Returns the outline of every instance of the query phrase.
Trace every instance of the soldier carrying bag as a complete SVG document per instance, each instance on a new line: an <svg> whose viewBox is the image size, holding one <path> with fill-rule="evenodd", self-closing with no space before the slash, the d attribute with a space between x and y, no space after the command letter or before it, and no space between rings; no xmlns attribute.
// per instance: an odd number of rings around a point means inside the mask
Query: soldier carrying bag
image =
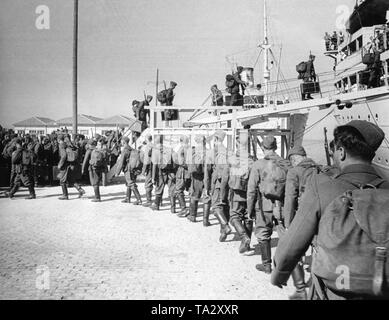
<svg viewBox="0 0 389 320"><path fill-rule="evenodd" d="M348 191L331 202L325 210L320 221L317 239L317 251L314 258L312 271L332 291L359 297L389 298L389 261L388 257L389 249L389 191L384 189L377 189L384 182L381 178L377 178L368 185L353 185L352 191Z"/></svg>
<svg viewBox="0 0 389 320"><path fill-rule="evenodd" d="M94 168L101 168L104 166L105 162L106 155L105 154L102 150L96 149L94 149L91 154L90 165Z"/></svg>

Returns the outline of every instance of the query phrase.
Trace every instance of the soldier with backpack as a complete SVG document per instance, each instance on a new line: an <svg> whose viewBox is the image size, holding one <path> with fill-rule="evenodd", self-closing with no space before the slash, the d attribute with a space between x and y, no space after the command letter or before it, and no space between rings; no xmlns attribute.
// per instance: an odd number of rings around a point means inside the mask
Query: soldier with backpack
<svg viewBox="0 0 389 320"><path fill-rule="evenodd" d="M27 146L22 146L22 141L18 138L14 141L16 149L12 152L11 161L16 175L13 186L8 195L12 199L19 188L23 185L28 188L30 196L26 198L28 200L36 198L34 186L33 172L34 156L33 152L25 147Z"/></svg>
<svg viewBox="0 0 389 320"><path fill-rule="evenodd" d="M388 213L389 201L389 183L383 180L371 164L376 152L385 137L384 132L376 125L368 121L354 120L345 125L337 127L334 131L334 139L335 149L333 157L336 166L340 168L340 173L332 177L325 174L316 175L309 181L299 205L296 215L286 234L280 240L274 259L275 269L271 278L271 283L280 287L284 286L295 267L312 242L314 246L312 269L312 285L310 293L310 299L388 299L389 265L388 253L389 247L389 217Z"/></svg>
<svg viewBox="0 0 389 320"><path fill-rule="evenodd" d="M151 207L152 210L158 211L162 203L162 199L165 186L167 183L169 190L169 194L171 206L171 213L175 213L175 167L173 161L173 153L171 148L163 144L163 136L158 134L155 138L155 145L152 151L152 175L155 191L155 199L154 203Z"/></svg>
<svg viewBox="0 0 389 320"><path fill-rule="evenodd" d="M146 201L147 202L142 205L148 207L152 205L152 192L153 188L152 169L152 164L151 160L153 144L152 143L152 136L151 134L147 134L145 138L145 141L141 149L141 160L143 164L142 170L142 174L145 178L144 184L146 196Z"/></svg>
<svg viewBox="0 0 389 320"><path fill-rule="evenodd" d="M94 140L90 141L90 146L87 151L83 163L82 168L82 172L85 172L88 166L89 175L91 184L93 186L95 198L91 202L100 202L101 200L100 191L99 187L102 181L103 177L103 173L107 171L108 154L105 148L106 141L102 138L97 142Z"/></svg>
<svg viewBox="0 0 389 320"><path fill-rule="evenodd" d="M231 97L230 106L236 106L243 105L243 101L242 96L244 93L245 87L249 84L246 82L241 80L241 76L240 75L243 71L243 67L238 65L236 73L235 71L232 75L227 75L226 78L226 82L227 92L231 94ZM242 95L240 94L241 90L240 90L242 87Z"/></svg>
<svg viewBox="0 0 389 320"><path fill-rule="evenodd" d="M129 144L129 138L125 136L122 139L123 150L122 153L122 167L118 170L123 170L125 176L127 189L126 194L126 198L121 202L126 203L130 203L131 194L132 192L137 200L132 204L137 205L141 205L142 203L141 197L137 186L136 181L137 177L141 171L142 167L142 164L139 151L130 147Z"/></svg>
<svg viewBox="0 0 389 320"><path fill-rule="evenodd" d="M78 179L81 178L81 170L78 157L79 153L77 147L70 142L70 135L60 135L57 136L58 141L59 151L59 155L60 159L58 165L59 172L58 176L63 193L59 200L68 200L68 186L74 186L77 190L79 194L78 198L80 198L86 193L83 189L77 182Z"/></svg>
<svg viewBox="0 0 389 320"><path fill-rule="evenodd" d="M170 82L170 87L161 91L157 94L157 99L161 104L163 106L172 106L173 104L174 97L175 95L173 90L177 87L177 83L173 81ZM162 121L166 121L166 125L170 125L170 121L173 120L178 120L178 110L174 109L169 109L165 111L162 111L161 115L162 117Z"/></svg>
<svg viewBox="0 0 389 320"><path fill-rule="evenodd" d="M243 133L241 132L239 136L239 147L236 154L229 158L230 166L229 178L230 198L230 222L233 227L241 239L241 243L239 249L239 253L244 253L250 250L250 245L253 228L253 221L247 214L247 185L252 165L252 160L249 156L248 151L248 137L247 132Z"/></svg>
<svg viewBox="0 0 389 320"><path fill-rule="evenodd" d="M227 150L223 144L226 134L223 130L217 130L214 135L214 148L208 161L211 165L211 170L207 170L206 185L210 185L211 190L211 194L210 194L215 217L217 218L220 224L220 232L219 241L223 243L232 231L229 225L229 191L228 180L229 174L228 155Z"/></svg>
<svg viewBox="0 0 389 320"><path fill-rule="evenodd" d="M316 164L313 160L307 157L305 149L301 146L295 146L288 151L288 158L293 168L288 170L285 191L285 196L283 212L285 226L286 230L291 224L297 210L299 202L304 192L307 183L312 177L320 172L320 166ZM295 293L288 298L291 300L307 300L306 287L304 276L304 271L302 262L300 261L296 266L292 273L293 282L296 289Z"/></svg>
<svg viewBox="0 0 389 320"><path fill-rule="evenodd" d="M251 170L247 190L247 203L248 213L251 218L256 218L255 232L261 251L262 263L256 265L256 270L270 274L271 272L271 237L273 230L274 219L278 225L283 225L281 210L282 204L284 197L287 172L290 166L289 162L280 157L275 151L277 148L277 142L274 136L271 135L264 137L262 145L264 154L264 158L256 161Z"/></svg>
<svg viewBox="0 0 389 320"><path fill-rule="evenodd" d="M178 200L180 207L181 211L177 214L179 217L183 217L187 216L187 210L184 191L188 188L188 182L190 182L190 174L188 170L188 165L187 160L189 148L189 138L186 136L180 136L180 147L178 151L174 154L175 158L174 160L177 166L176 177L176 183L175 194Z"/></svg>
<svg viewBox="0 0 389 320"><path fill-rule="evenodd" d="M188 155L187 159L188 165L188 171L190 175L191 180L190 193L190 201L189 214L186 214L189 221L196 222L197 213L198 209L198 204L201 198L203 198L203 205L204 203L203 212L203 224L205 227L209 226L210 202L210 198L207 191L208 190L206 181L205 177L207 168L206 159L207 152L206 147L206 137L203 135L195 135L195 141L196 145Z"/></svg>

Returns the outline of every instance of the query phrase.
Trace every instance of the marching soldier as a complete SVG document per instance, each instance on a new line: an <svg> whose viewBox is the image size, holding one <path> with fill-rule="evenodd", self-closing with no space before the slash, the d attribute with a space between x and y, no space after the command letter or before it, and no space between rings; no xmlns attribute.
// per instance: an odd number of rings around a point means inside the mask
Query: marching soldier
<svg viewBox="0 0 389 320"><path fill-rule="evenodd" d="M136 183L137 176L140 172L141 166L139 151L130 147L129 144L129 137L122 137L122 143L123 147L122 162L121 168L118 170L123 170L125 176L127 189L126 196L125 200L121 201L124 203L130 203L131 194L132 192L137 200L132 204L137 205L141 205L142 203L141 197Z"/></svg>
<svg viewBox="0 0 389 320"><path fill-rule="evenodd" d="M274 136L270 135L263 139L264 158L256 161L251 170L247 190L247 200L248 214L256 219L255 233L261 250L262 264L256 264L256 270L271 274L271 246L270 242L273 229L273 219L277 220L281 225L281 201L265 196L266 190L272 182L276 183L279 181L269 181L266 177L272 177L274 171L278 171L272 166L277 163L281 164L284 160L274 151L277 149L277 142ZM283 164L287 167L288 163ZM286 172L284 178L286 178Z"/></svg>
<svg viewBox="0 0 389 320"><path fill-rule="evenodd" d="M162 202L163 194L165 185L167 184L169 189L169 193L171 208L171 213L175 213L175 172L173 162L173 158L172 149L168 147L163 145L163 136L158 134L155 138L155 146L152 151L152 161L153 167L152 172L153 182L155 189L155 199L154 203L151 208L154 210L158 211Z"/></svg>
<svg viewBox="0 0 389 320"><path fill-rule="evenodd" d="M220 234L219 241L223 243L231 232L231 229L228 223L229 210L228 193L229 195L228 178L229 170L227 160L227 150L223 144L226 134L223 130L217 130L214 135L214 149L210 160L212 164L211 187L211 196L214 213L220 224ZM206 183L207 184L208 175L207 174Z"/></svg>
<svg viewBox="0 0 389 320"><path fill-rule="evenodd" d="M206 146L206 140L205 136L201 135L197 135L195 138L196 146L188 156L188 162L190 161L188 168L191 175L190 200L189 215L186 217L192 222L196 222L197 213L199 200L203 198L204 207L203 220L203 224L205 227L210 226L209 220L210 208L210 198L208 190L209 190L205 177L207 175L205 171L209 168L206 162L207 153Z"/></svg>
<svg viewBox="0 0 389 320"><path fill-rule="evenodd" d="M91 202L100 202L101 200L100 191L99 187L102 181L103 177L103 172L107 171L108 156L105 147L105 140L101 138L97 143L95 140L90 141L90 145L87 151L83 162L82 169L83 174L86 170L88 168L91 185L93 186L95 198Z"/></svg>
<svg viewBox="0 0 389 320"><path fill-rule="evenodd" d="M230 161L229 185L230 191L230 222L234 229L235 229L241 240L241 244L239 248L239 253L244 253L250 250L250 245L253 226L253 222L247 213L247 185L251 168L253 163L248 154L248 134L242 132L239 137L239 147L235 156L229 157Z"/></svg>
<svg viewBox="0 0 389 320"><path fill-rule="evenodd" d="M298 207L299 201L304 193L306 184L311 177L319 172L320 168L312 159L307 158L305 149L301 146L296 146L291 149L288 154L288 158L293 168L288 170L285 190L284 215L285 228L288 229L293 220ZM288 299L295 300L306 300L307 296L305 288L307 287L304 278L304 271L302 262L300 261L296 266L292 273L292 277L295 288L296 286L296 292Z"/></svg>
<svg viewBox="0 0 389 320"><path fill-rule="evenodd" d="M180 143L181 145L178 151L175 155L176 158L175 161L178 167L176 174L176 196L179 202L181 210L178 214L179 217L183 217L187 216L187 209L186 205L184 192L187 187L188 183L190 180L190 175L188 171L188 166L187 161L188 153L189 145L188 147L189 139L187 136L180 136Z"/></svg>
<svg viewBox="0 0 389 320"><path fill-rule="evenodd" d="M144 184L146 195L146 203L142 205L148 207L152 205L152 192L153 188L152 167L152 160L151 162L152 156L153 145L152 142L152 136L151 134L147 134L145 138L145 140L146 144L142 146L141 153L141 158L143 165L142 170L142 174L145 178Z"/></svg>
<svg viewBox="0 0 389 320"><path fill-rule="evenodd" d="M33 171L34 155L32 151L27 149L26 146L22 146L22 142L21 139L15 139L15 144L16 150L12 152L11 160L16 175L13 186L8 195L12 199L14 195L22 185L28 188L30 195L26 199L28 200L36 198L34 186Z"/></svg>
<svg viewBox="0 0 389 320"><path fill-rule="evenodd" d="M60 171L58 175L62 189L63 195L58 200L68 200L68 185L73 186L77 189L80 198L86 193L76 181L78 178L79 165L78 152L77 148L71 144L69 135L58 135L59 155L60 159L58 164L58 168Z"/></svg>

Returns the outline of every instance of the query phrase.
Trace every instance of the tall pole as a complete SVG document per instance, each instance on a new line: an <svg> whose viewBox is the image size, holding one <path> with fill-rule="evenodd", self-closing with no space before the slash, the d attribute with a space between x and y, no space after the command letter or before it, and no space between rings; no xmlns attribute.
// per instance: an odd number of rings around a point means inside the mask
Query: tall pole
<svg viewBox="0 0 389 320"><path fill-rule="evenodd" d="M78 130L78 121L77 117L78 111L78 68L77 70L78 64L78 0L74 0L74 16L73 39L73 135L77 134Z"/></svg>
<svg viewBox="0 0 389 320"><path fill-rule="evenodd" d="M264 39L262 47L264 50L264 56L263 54L264 60L264 92L264 107L268 106L268 99L269 87L270 73L268 61L269 52L270 46L268 40L267 18L267 5L266 0L262 0L264 1L263 13L264 29L264 36L263 34Z"/></svg>

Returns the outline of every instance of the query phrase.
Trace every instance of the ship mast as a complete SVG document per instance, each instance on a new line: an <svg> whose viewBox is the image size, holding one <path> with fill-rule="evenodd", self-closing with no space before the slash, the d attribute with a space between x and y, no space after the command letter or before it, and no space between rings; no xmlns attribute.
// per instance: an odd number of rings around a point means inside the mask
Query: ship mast
<svg viewBox="0 0 389 320"><path fill-rule="evenodd" d="M268 105L269 82L270 80L269 59L269 51L271 47L268 40L267 18L267 5L266 0L263 0L263 6L264 4L263 11L263 19L264 23L263 30L264 34L263 35L264 38L263 43L261 46L264 51L264 56L263 54L264 62L263 68L264 86L264 106L267 107Z"/></svg>
<svg viewBox="0 0 389 320"><path fill-rule="evenodd" d="M78 0L74 0L73 24L73 70L72 89L73 111L72 122L73 122L72 126L72 130L73 136L77 134L78 128L78 71Z"/></svg>

